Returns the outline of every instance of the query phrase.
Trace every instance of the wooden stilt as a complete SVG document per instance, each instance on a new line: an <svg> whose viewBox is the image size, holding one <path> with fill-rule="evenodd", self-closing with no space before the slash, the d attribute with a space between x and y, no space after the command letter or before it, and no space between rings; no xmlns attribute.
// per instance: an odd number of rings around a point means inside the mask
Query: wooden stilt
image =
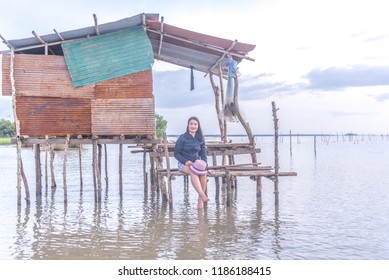
<svg viewBox="0 0 389 280"><path fill-rule="evenodd" d="M82 145L81 143L78 147L79 155L79 167L80 183L80 190L82 193L83 187L83 182L82 165Z"/></svg>
<svg viewBox="0 0 389 280"><path fill-rule="evenodd" d="M104 144L104 153L105 159L104 157L105 161L104 159L105 165L104 163L105 169L105 173L106 189L108 190L109 183L108 174L108 161L107 150L107 146L108 145Z"/></svg>
<svg viewBox="0 0 389 280"><path fill-rule="evenodd" d="M227 198L226 203L227 207L230 207L231 205L231 181L232 179L229 171L227 170L225 175L226 179L226 181L227 189L226 187L227 193Z"/></svg>
<svg viewBox="0 0 389 280"><path fill-rule="evenodd" d="M70 138L70 135L67 135L67 136L64 148L64 152L63 169L63 180L64 198L64 203L66 204L68 200L67 195L67 181L66 177L67 165L67 155Z"/></svg>
<svg viewBox="0 0 389 280"><path fill-rule="evenodd" d="M144 190L147 191L148 184L147 180L148 176L146 168L146 157L147 151L146 153L146 148L143 148L143 170L144 186Z"/></svg>
<svg viewBox="0 0 389 280"><path fill-rule="evenodd" d="M23 163L22 161L20 162L21 166L21 175L23 182L25 186L25 192L26 198L25 196L26 204L29 205L30 205L30 195L29 188L26 176L25 175L23 167Z"/></svg>
<svg viewBox="0 0 389 280"><path fill-rule="evenodd" d="M45 154L45 184L46 190L47 192L48 184L48 152L49 148L48 137L46 134L45 140L46 138Z"/></svg>
<svg viewBox="0 0 389 280"><path fill-rule="evenodd" d="M275 205L279 205L279 178L279 168L278 139L278 126L277 109L274 101L273 100L272 105L273 117L275 134L274 135L274 151L275 157L274 176L274 187L275 201Z"/></svg>
<svg viewBox="0 0 389 280"><path fill-rule="evenodd" d="M170 170L170 162L168 149L167 144L167 137L165 132L164 131L163 137L163 141L165 156L166 167L167 173L168 188L169 202L172 206L173 201L172 190L172 186Z"/></svg>
<svg viewBox="0 0 389 280"><path fill-rule="evenodd" d="M215 194L215 200L219 200L220 192L220 181L218 177L215 177L215 185L216 189ZM216 166L217 165L217 161L216 154L214 151L212 154L212 158L213 166Z"/></svg>
<svg viewBox="0 0 389 280"><path fill-rule="evenodd" d="M42 174L41 173L41 169L40 150L40 144L34 144L34 152L35 164L36 182L36 196L41 196L42 194L42 185L41 178Z"/></svg>
<svg viewBox="0 0 389 280"><path fill-rule="evenodd" d="M123 154L123 144L119 144L119 193L121 197L123 193L123 187L122 174L122 170Z"/></svg>
<svg viewBox="0 0 389 280"><path fill-rule="evenodd" d="M99 144L97 146L97 160L98 158L97 167L97 173L98 191L98 202L100 203L102 200L102 186L101 177L101 173L102 167L101 169L102 163L102 146L103 145Z"/></svg>
<svg viewBox="0 0 389 280"><path fill-rule="evenodd" d="M56 184L54 168L55 152L52 144L49 145L50 151L50 164L51 182L51 187L52 189L56 188Z"/></svg>
<svg viewBox="0 0 389 280"><path fill-rule="evenodd" d="M12 99L12 106L15 124L16 133L17 149L17 204L21 206L21 192L22 170L22 164L21 149L20 128L20 124L17 116L16 103L16 89L14 75L14 50L12 47L11 51L10 62L10 79L11 83Z"/></svg>
<svg viewBox="0 0 389 280"><path fill-rule="evenodd" d="M96 203L98 201L97 192L97 175L96 171L97 165L97 140L94 139L93 142L92 157L93 175L94 193L94 199Z"/></svg>

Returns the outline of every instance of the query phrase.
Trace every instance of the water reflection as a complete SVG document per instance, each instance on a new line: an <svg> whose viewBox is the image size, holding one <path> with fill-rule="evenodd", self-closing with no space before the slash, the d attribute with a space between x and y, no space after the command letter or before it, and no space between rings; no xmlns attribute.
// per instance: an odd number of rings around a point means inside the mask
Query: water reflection
<svg viewBox="0 0 389 280"><path fill-rule="evenodd" d="M172 207L167 203L163 201L159 192L152 192L144 194L144 199L140 202L141 207L129 204L123 197L114 201L107 195L101 204L95 204L89 199L85 199L83 194L79 194L78 200L68 204L60 203L55 189L40 198L37 198L34 206L18 210L12 257L16 259L180 259L184 260L193 259L245 259L261 257L261 246L266 246L265 238L275 238L272 242L274 258L279 258L281 247L278 237L280 230L279 213L277 208L274 221L263 221L262 204L260 199L244 220L236 204L236 195L232 202L232 207L226 208L223 194L220 201L216 201L202 210L198 210L195 206L195 194L185 187L182 202ZM267 230L270 225L275 231L270 234Z"/></svg>

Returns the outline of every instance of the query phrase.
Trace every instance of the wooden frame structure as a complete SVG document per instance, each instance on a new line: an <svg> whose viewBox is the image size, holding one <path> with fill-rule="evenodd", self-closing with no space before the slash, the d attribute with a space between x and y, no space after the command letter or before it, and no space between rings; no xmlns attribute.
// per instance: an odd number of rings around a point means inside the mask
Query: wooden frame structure
<svg viewBox="0 0 389 280"><path fill-rule="evenodd" d="M17 145L18 178L17 185L18 193L17 202L21 205L21 183L23 179L25 187L27 204L30 200L28 184L24 175L21 151L22 144L33 144L35 149L36 171L36 194L41 195L41 182L40 157L41 145L45 145L50 148L46 152L45 172L46 185L47 181L48 152L50 153L51 187L56 188L55 175L53 171L54 153L54 145L63 144L65 152L63 168L63 183L65 204L67 200L66 163L67 157L66 153L69 145L93 145L93 177L96 202L101 202L102 181L101 176L102 144L106 153L106 144L119 144L119 189L122 194L122 160L123 144L134 144L143 148L145 170L146 153L150 153L152 170L150 179L162 187L164 198L172 203L171 181L175 176L180 175L175 169L170 167L170 159L172 147L165 138L163 142L155 138L155 134L149 132L124 133L119 130L110 131L103 127L89 133L78 133L67 129L53 135L47 133L40 135L24 135L20 125L20 119L18 115L17 99L32 94L21 92L18 88L19 84L15 82L15 55L24 53L29 54L44 54L46 57L68 55L68 50L60 46L81 42L87 38L105 38L116 32L142 26L145 33L150 41L150 45L154 54L154 58L160 60L199 71L209 75L211 85L215 98L215 107L219 124L221 141L217 143L207 143L213 160L214 178L225 178L229 189L234 178L241 176L249 176L255 180L257 185L257 197L261 196L262 188L261 177L265 177L273 180L279 176L295 176L294 172L278 172L278 166L273 173L271 167L260 166L257 159L258 151L249 123L245 121L239 109L238 102L238 77L234 77L234 89L233 104L235 115L246 131L248 138L248 143L236 144L228 142L227 122L223 112L225 104L225 93L224 82L228 74L222 66L226 60L231 59L237 63L244 60L255 61L247 55L256 45L241 43L236 40L228 40L194 32L166 24L163 18L159 22L159 14L142 14L110 23L98 25L97 15L93 14L94 26L73 31L59 32L54 28L54 34L40 36L32 30L34 37L17 40L7 40L0 35L3 42L9 47L10 51L1 52L5 54L10 53L9 76L3 76L3 89L10 89L11 94L16 131L15 141ZM96 97L96 93L91 93L91 89L101 88L105 90L106 84L102 87L98 84L99 80L95 80L84 90L80 88L79 92L84 92L87 96ZM235 165L233 154L247 154L251 156L250 164ZM100 107L95 110L96 114L105 109L107 102L102 102ZM216 155L222 155L222 164L217 166ZM169 189L167 193L163 177L168 177ZM80 149L80 184L82 189L81 151ZM115 79L111 84L121 83L120 78L110 77ZM103 91L97 98L105 98L107 91ZM147 184L146 170L144 172L145 184ZM166 168L163 167L163 157L165 160ZM66 92L60 94L74 96ZM118 92L119 98L124 94ZM110 102L115 106L116 102Z"/></svg>

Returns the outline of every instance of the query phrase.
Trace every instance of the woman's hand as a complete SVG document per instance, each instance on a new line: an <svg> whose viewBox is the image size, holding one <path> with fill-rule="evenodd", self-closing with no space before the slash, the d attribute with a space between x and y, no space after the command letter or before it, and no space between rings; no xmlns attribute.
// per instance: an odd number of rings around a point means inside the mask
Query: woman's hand
<svg viewBox="0 0 389 280"><path fill-rule="evenodd" d="M215 174L215 171L213 170L208 170L208 173L211 174Z"/></svg>
<svg viewBox="0 0 389 280"><path fill-rule="evenodd" d="M193 163L192 162L188 160L185 164L185 166L189 166L188 167L192 165Z"/></svg>

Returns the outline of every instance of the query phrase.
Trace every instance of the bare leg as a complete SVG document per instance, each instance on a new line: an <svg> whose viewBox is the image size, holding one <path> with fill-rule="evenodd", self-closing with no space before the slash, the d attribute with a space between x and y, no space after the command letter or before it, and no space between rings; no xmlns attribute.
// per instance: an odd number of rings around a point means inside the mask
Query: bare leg
<svg viewBox="0 0 389 280"><path fill-rule="evenodd" d="M206 188L206 176L199 176L190 172L190 171L189 167L185 166L184 166L181 171L189 175L190 175L191 181L192 184L194 188L199 195L198 206L198 208L202 208L202 204L203 202L207 202L209 200L207 196L206 196L204 192ZM201 204L200 206L200 202L201 200Z"/></svg>

